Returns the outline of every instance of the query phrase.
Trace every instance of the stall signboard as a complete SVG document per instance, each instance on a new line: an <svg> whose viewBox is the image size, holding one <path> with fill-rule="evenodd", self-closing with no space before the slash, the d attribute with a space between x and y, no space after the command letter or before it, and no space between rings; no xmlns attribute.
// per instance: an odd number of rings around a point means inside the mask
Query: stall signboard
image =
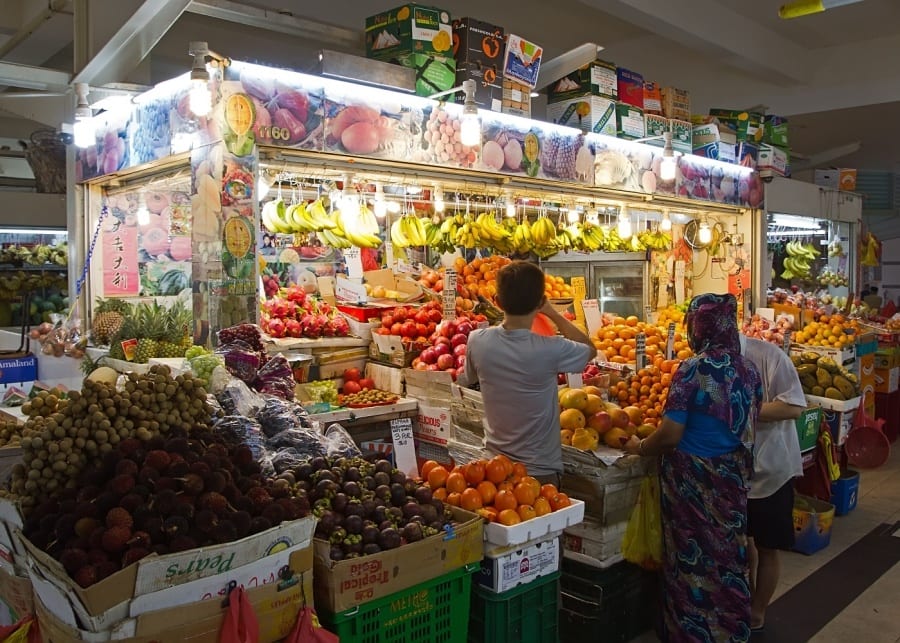
<svg viewBox="0 0 900 643"><path fill-rule="evenodd" d="M103 296L108 297L120 297L135 296L140 293L140 280L138 266L138 229L136 225L127 225L116 217L112 216L105 219L102 234Z"/></svg>
<svg viewBox="0 0 900 643"><path fill-rule="evenodd" d="M77 175L82 181L223 140L228 152L238 157L252 156L259 145L374 158L400 163L471 169L505 175L518 175L641 193L672 195L690 199L750 207L761 206L763 190L759 176L749 168L691 155L680 156L676 181L660 180L661 148L507 114L481 111L482 143L473 147L462 146L459 135L462 106L345 82L235 61L223 71L213 70L214 109L208 118L192 118L188 106L189 80L183 76L157 86L122 111L112 110L94 118L98 127L97 145L78 153Z"/></svg>

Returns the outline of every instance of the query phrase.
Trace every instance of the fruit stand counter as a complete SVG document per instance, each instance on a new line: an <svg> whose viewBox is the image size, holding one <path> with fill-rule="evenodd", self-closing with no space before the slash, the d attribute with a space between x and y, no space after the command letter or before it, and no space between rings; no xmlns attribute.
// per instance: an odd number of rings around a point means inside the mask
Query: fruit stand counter
<svg viewBox="0 0 900 643"><path fill-rule="evenodd" d="M346 424L346 428L379 422L384 422L403 417L414 417L417 411L418 403L415 399L401 398L396 403L388 405L374 406L362 408L340 408L328 412L310 415L310 418L323 424L328 424L337 422Z"/></svg>

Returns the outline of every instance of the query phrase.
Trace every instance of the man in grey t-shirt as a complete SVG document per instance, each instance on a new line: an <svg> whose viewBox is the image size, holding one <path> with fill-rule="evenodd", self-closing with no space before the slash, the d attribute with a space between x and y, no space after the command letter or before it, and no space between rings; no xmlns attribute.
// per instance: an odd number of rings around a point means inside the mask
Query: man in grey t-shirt
<svg viewBox="0 0 900 643"><path fill-rule="evenodd" d="M505 455L526 465L530 475L540 478L555 479L563 470L560 442L557 374L561 372L580 372L597 353L590 337L557 312L544 296L544 275L539 267L529 262L515 261L502 268L497 274L497 299L506 316L502 325L472 332L468 339L465 368L459 383L464 386L480 383L486 414L485 447L492 453ZM547 316L557 327L562 336L545 337L531 332L534 319L539 312Z"/></svg>

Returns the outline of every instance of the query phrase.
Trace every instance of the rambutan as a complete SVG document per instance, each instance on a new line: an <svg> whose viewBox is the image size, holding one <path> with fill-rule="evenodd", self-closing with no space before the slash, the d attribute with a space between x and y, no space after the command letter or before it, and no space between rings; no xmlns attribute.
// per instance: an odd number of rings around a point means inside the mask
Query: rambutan
<svg viewBox="0 0 900 643"><path fill-rule="evenodd" d="M163 525L163 530L170 538L182 534L187 534L190 529L190 524L184 517L178 516L170 516L165 521Z"/></svg>
<svg viewBox="0 0 900 643"><path fill-rule="evenodd" d="M127 494L120 500L119 507L124 509L132 514L139 508L144 505L144 498L140 495L132 492L132 493Z"/></svg>
<svg viewBox="0 0 900 643"><path fill-rule="evenodd" d="M138 482L143 485L153 487L155 482L160 476L159 470L153 467L145 465L140 470L138 474Z"/></svg>
<svg viewBox="0 0 900 643"><path fill-rule="evenodd" d="M183 454L190 450L188 439L183 437L177 437L175 438L171 438L165 442L164 448L167 452Z"/></svg>
<svg viewBox="0 0 900 643"><path fill-rule="evenodd" d="M252 451L249 446L242 444L235 449L232 459L237 466L242 468L256 461Z"/></svg>
<svg viewBox="0 0 900 643"><path fill-rule="evenodd" d="M85 485L78 490L76 498L80 503L84 503L92 501L100 494L101 490L100 488L94 485Z"/></svg>
<svg viewBox="0 0 900 643"><path fill-rule="evenodd" d="M75 534L74 528L76 523L76 519L72 513L65 513L57 518L54 524L54 533L56 541L66 541L73 537Z"/></svg>
<svg viewBox="0 0 900 643"><path fill-rule="evenodd" d="M218 470L204 475L204 481L205 487L207 490L219 493L223 493L227 485L227 480L224 474Z"/></svg>
<svg viewBox="0 0 900 643"><path fill-rule="evenodd" d="M127 544L132 547L139 547L146 548L150 547L152 543L152 539L149 533L144 531L134 531L132 537Z"/></svg>
<svg viewBox="0 0 900 643"><path fill-rule="evenodd" d="M200 476L206 478L211 472L211 470L206 462L198 461L190 464L190 473L196 474Z"/></svg>
<svg viewBox="0 0 900 643"><path fill-rule="evenodd" d="M142 445L140 441L134 438L127 438L120 441L118 447L119 452L124 456L128 457L134 454L138 450L142 448Z"/></svg>
<svg viewBox="0 0 900 643"><path fill-rule="evenodd" d="M199 508L211 510L218 515L220 515L228 509L228 500L221 494L213 492L205 492L199 498L197 504Z"/></svg>
<svg viewBox="0 0 900 643"><path fill-rule="evenodd" d="M97 497L94 502L99 513L104 516L111 508L118 506L119 496L118 496L110 491L102 491Z"/></svg>
<svg viewBox="0 0 900 643"><path fill-rule="evenodd" d="M252 518L248 512L244 511L237 511L232 513L228 517L229 519L235 526L238 539L249 535Z"/></svg>
<svg viewBox="0 0 900 643"><path fill-rule="evenodd" d="M260 516L256 516L251 520L250 529L251 534L254 534L262 532L272 528L272 525L270 521L264 517Z"/></svg>
<svg viewBox="0 0 900 643"><path fill-rule="evenodd" d="M95 568L91 565L85 565L76 571L73 578L78 585L83 588L86 588L96 583L98 579Z"/></svg>
<svg viewBox="0 0 900 643"><path fill-rule="evenodd" d="M103 534L101 540L101 545L104 550L110 553L117 553L123 550L126 546L132 535L129 528L122 526L115 526L107 529Z"/></svg>
<svg viewBox="0 0 900 643"><path fill-rule="evenodd" d="M157 493L164 491L172 491L174 492L178 490L178 482L175 478L167 477L161 477L155 481L154 488Z"/></svg>
<svg viewBox="0 0 900 643"><path fill-rule="evenodd" d="M109 562L109 556L106 552L101 549L97 548L93 548L88 551L88 557L90 564L94 565L105 562Z"/></svg>
<svg viewBox="0 0 900 643"><path fill-rule="evenodd" d="M248 491L246 495L249 500L253 503L256 510L261 511L273 502L272 496L268 492L267 490L262 487L254 487Z"/></svg>
<svg viewBox="0 0 900 643"><path fill-rule="evenodd" d="M295 520L302 517L300 509L292 498L280 498L274 502L278 506L283 510L284 514L283 520Z"/></svg>
<svg viewBox="0 0 900 643"><path fill-rule="evenodd" d="M105 518L105 523L107 528L120 527L124 527L130 531L134 523L131 513L123 507L115 507L108 512Z"/></svg>
<svg viewBox="0 0 900 643"><path fill-rule="evenodd" d="M180 457L179 460L171 463L165 470L167 476L174 478L182 478L190 471L190 465L182 459Z"/></svg>
<svg viewBox="0 0 900 643"><path fill-rule="evenodd" d="M86 551L79 549L74 549L70 548L64 550L60 557L60 562L70 576L74 576L77 571L83 567L89 564L88 556Z"/></svg>
<svg viewBox="0 0 900 643"><path fill-rule="evenodd" d="M211 536L215 542L220 544L232 542L237 540L237 530L235 525L231 522L226 520L219 523L212 531Z"/></svg>
<svg viewBox="0 0 900 643"><path fill-rule="evenodd" d="M205 509L198 512L197 513L194 521L197 528L204 533L210 534L214 528L218 525L219 521L217 516L212 510Z"/></svg>
<svg viewBox="0 0 900 643"><path fill-rule="evenodd" d="M118 475L124 475L135 476L139 470L137 463L129 459L123 459L118 462L115 469L115 473Z"/></svg>
<svg viewBox="0 0 900 643"><path fill-rule="evenodd" d="M152 450L148 452L144 462L144 467L149 467L161 471L167 469L171 462L171 458L168 452L161 450Z"/></svg>
<svg viewBox="0 0 900 643"><path fill-rule="evenodd" d="M109 482L108 489L119 497L122 497L131 491L135 485L135 477L128 474L121 474L116 476Z"/></svg>
<svg viewBox="0 0 900 643"><path fill-rule="evenodd" d="M205 486L203 477L196 473L187 473L182 480L182 489L185 494L192 495L198 495L203 491Z"/></svg>
<svg viewBox="0 0 900 643"><path fill-rule="evenodd" d="M164 489L157 493L153 501L153 506L158 512L164 516L171 514L177 505L178 501L177 493L171 489Z"/></svg>
<svg viewBox="0 0 900 643"><path fill-rule="evenodd" d="M179 501L172 515L176 515L184 517L189 521L193 520L196 513L196 508L192 502L193 498L186 496L180 496Z"/></svg>
<svg viewBox="0 0 900 643"><path fill-rule="evenodd" d="M120 565L112 561L100 562L95 566L96 574L99 581L104 579L116 573L121 569Z"/></svg>
<svg viewBox="0 0 900 643"><path fill-rule="evenodd" d="M123 568L149 555L150 551L143 547L132 547L123 554L122 561L122 566Z"/></svg>
<svg viewBox="0 0 900 643"><path fill-rule="evenodd" d="M285 510L278 504L273 503L266 506L261 513L261 517L269 520L272 525L276 526L282 522L285 518Z"/></svg>

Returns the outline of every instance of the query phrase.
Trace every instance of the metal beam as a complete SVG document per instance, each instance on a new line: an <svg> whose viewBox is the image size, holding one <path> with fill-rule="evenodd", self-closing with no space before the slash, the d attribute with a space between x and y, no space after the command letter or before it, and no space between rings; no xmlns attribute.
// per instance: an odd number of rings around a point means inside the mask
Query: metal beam
<svg viewBox="0 0 900 643"><path fill-rule="evenodd" d="M0 61L0 85L53 92L67 92L72 79L70 74L62 71L40 67L4 62Z"/></svg>
<svg viewBox="0 0 900 643"><path fill-rule="evenodd" d="M243 25L304 38L320 43L327 43L331 49L362 52L364 48L364 31L355 30L296 16L289 13L276 11L245 5L229 0L195 0L190 2L187 11L197 14Z"/></svg>
<svg viewBox="0 0 900 643"><path fill-rule="evenodd" d="M660 2L656 0L578 0L582 3L628 21L655 34L693 50L716 56L720 59L731 58L736 65L768 80L787 85L807 82L810 77L810 55L806 50L757 23L723 6L715 0L683 0L679 2ZM611 47L610 55L615 57L615 49Z"/></svg>
<svg viewBox="0 0 900 643"><path fill-rule="evenodd" d="M76 75L72 82L81 82L96 86L121 81L147 56L156 44L186 10L192 0L145 0L132 15Z"/></svg>

